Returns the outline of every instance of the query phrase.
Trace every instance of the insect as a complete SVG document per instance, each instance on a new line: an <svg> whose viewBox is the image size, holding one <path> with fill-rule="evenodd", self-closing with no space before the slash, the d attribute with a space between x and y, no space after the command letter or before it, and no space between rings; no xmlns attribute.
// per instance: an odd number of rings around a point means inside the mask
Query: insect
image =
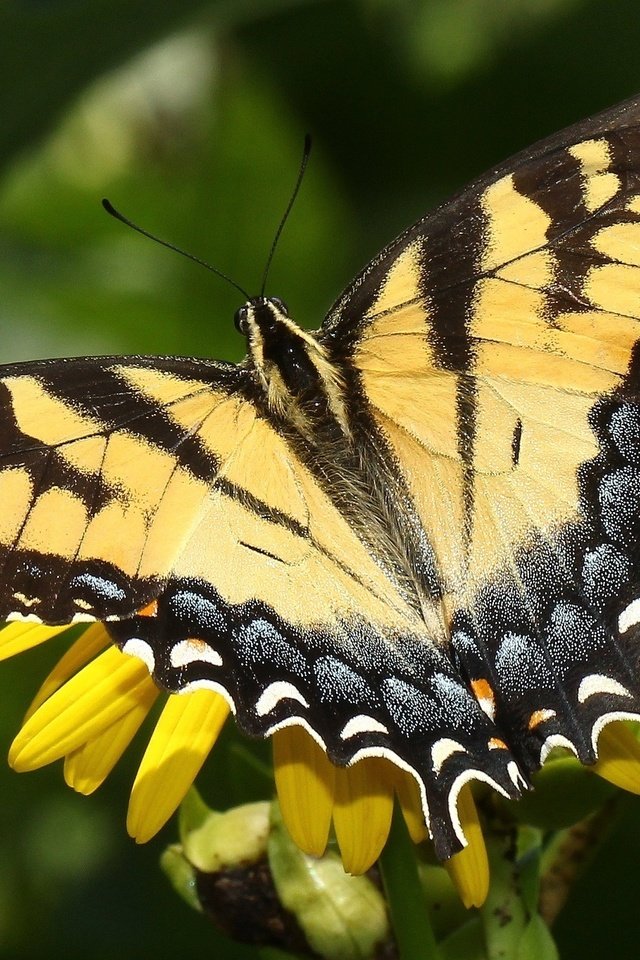
<svg viewBox="0 0 640 960"><path fill-rule="evenodd" d="M463 783L476 779L516 798L554 746L568 747L584 764L595 762L599 732L611 719L640 717L638 664L640 608L640 100L633 99L544 141L493 170L403 233L355 278L314 334L298 328L281 299L258 295L239 308L234 321L248 348L243 363L125 356L29 362L0 367L0 616L52 624L102 620L119 648L144 660L159 686L173 692L212 686L231 702L242 730L263 737L292 722L306 728L339 766L365 756L385 756L416 779L437 854L447 858L463 844L455 803Z"/></svg>

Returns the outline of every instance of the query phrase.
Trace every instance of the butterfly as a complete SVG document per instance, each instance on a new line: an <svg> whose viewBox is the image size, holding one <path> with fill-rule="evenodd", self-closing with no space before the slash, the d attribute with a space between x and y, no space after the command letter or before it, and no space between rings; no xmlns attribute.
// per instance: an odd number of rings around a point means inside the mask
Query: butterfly
<svg viewBox="0 0 640 960"><path fill-rule="evenodd" d="M234 316L248 353L240 364L194 359L123 356L18 363L0 369L0 617L54 624L100 620L121 649L144 660L159 687L178 692L208 687L225 695L245 732L263 738L288 725L304 726L338 766L381 755L414 777L438 856L448 857L465 843L455 807L459 790L470 780L483 780L508 797L518 797L554 746L568 747L584 764L595 762L599 732L613 719L640 717L640 568L640 99L634 99L541 142L493 170L405 231L359 274L313 334L298 327L278 297L251 297Z"/></svg>

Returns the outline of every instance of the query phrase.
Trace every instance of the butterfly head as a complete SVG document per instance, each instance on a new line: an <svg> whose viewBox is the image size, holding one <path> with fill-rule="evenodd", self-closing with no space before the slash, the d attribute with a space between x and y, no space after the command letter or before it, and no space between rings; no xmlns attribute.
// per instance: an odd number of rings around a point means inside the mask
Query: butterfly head
<svg viewBox="0 0 640 960"><path fill-rule="evenodd" d="M286 304L278 297L257 296L250 299L236 311L234 322L237 330L247 339L248 361L265 393L270 410L287 418L300 428L319 416L332 416L343 428L346 423L342 394L342 384L339 374L330 361L324 348L312 333L304 330L290 317Z"/></svg>
<svg viewBox="0 0 640 960"><path fill-rule="evenodd" d="M290 318L288 308L284 301L277 297L256 296L251 298L237 310L234 316L234 324L238 332L245 336L250 344L252 332L257 329L267 332L274 329L279 320Z"/></svg>

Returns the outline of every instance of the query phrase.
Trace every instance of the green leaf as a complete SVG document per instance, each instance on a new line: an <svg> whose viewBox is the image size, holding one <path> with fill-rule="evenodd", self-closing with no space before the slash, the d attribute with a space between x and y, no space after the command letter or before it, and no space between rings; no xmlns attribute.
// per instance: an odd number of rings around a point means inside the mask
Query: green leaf
<svg viewBox="0 0 640 960"><path fill-rule="evenodd" d="M411 841L402 815L396 806L393 817L390 835L379 862L381 872L400 960L414 960L417 956L423 960L441 960L418 871L415 848Z"/></svg>
<svg viewBox="0 0 640 960"><path fill-rule="evenodd" d="M166 848L160 859L161 868L170 881L173 888L188 905L198 912L203 912L196 890L196 876L194 868L184 855L181 846L176 843Z"/></svg>
<svg viewBox="0 0 640 960"><path fill-rule="evenodd" d="M559 960L559 953L549 929L538 913L532 917L521 938L514 960Z"/></svg>
<svg viewBox="0 0 640 960"><path fill-rule="evenodd" d="M529 920L528 912L522 898L520 886L520 875L517 862L517 847L515 831L504 831L500 833L487 833L485 837L492 881L487 899L481 911L488 960L512 960L516 955L517 950Z"/></svg>
<svg viewBox="0 0 640 960"><path fill-rule="evenodd" d="M536 912L539 897L541 864L542 862L541 835L539 831L524 826L519 832L519 851L525 843L525 852L518 859L518 866L521 896L526 909L530 915Z"/></svg>
<svg viewBox="0 0 640 960"><path fill-rule="evenodd" d="M534 778L534 789L517 802L499 801L500 808L509 814L509 818L547 830L562 829L575 823L603 805L606 800L614 794L616 788L582 766L573 757L563 757L549 761Z"/></svg>
<svg viewBox="0 0 640 960"><path fill-rule="evenodd" d="M462 903L458 893L446 870L440 865L419 863L418 867L425 900L436 940L444 939L451 933L467 923L469 917L469 913Z"/></svg>
<svg viewBox="0 0 640 960"><path fill-rule="evenodd" d="M446 938L440 945L441 960L487 960L487 955L485 947L482 924L479 918L475 918L459 928Z"/></svg>

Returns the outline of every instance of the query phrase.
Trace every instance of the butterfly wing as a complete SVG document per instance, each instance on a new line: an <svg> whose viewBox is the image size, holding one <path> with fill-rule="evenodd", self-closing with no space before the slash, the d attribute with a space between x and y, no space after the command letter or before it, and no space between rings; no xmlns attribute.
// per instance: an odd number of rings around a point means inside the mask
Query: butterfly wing
<svg viewBox="0 0 640 960"><path fill-rule="evenodd" d="M166 359L115 358L51 361L3 367L1 383L0 497L4 507L0 541L0 616L49 623L102 619L122 649L143 659L159 684L172 692L210 686L229 699L244 730L263 737L292 722L305 726L339 765L365 755L385 755L415 775L442 856L459 847L463 839L450 797L456 781L471 767L506 794L517 794L518 774L509 751L495 740L495 729L428 633L423 621L372 557L314 475L252 397L252 381L243 367ZM428 776L436 763L439 778Z"/></svg>
<svg viewBox="0 0 640 960"><path fill-rule="evenodd" d="M379 441L409 489L435 555L450 632L451 655L525 769L535 769L555 744L569 746L585 763L595 760L598 732L609 719L640 714L638 671L640 487L640 376L637 345L640 334L640 102L636 99L561 133L503 164L399 237L355 281L330 314L320 335L334 362L350 371L349 392L360 413L375 422Z"/></svg>

